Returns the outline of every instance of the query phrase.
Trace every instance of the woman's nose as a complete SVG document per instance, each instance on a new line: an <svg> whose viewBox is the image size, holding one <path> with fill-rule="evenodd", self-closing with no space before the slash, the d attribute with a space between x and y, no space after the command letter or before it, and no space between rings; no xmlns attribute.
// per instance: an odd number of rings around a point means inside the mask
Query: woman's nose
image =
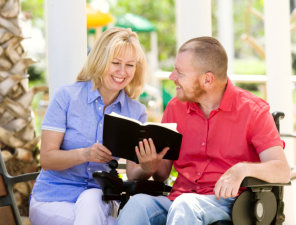
<svg viewBox="0 0 296 225"><path fill-rule="evenodd" d="M125 66L124 64L121 64L119 68L119 72L122 76L123 75L126 73Z"/></svg>

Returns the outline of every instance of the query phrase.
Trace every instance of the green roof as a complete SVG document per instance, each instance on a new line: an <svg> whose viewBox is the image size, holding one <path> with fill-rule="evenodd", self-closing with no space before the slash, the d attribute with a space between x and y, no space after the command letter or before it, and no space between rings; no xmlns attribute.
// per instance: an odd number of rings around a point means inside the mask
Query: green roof
<svg viewBox="0 0 296 225"><path fill-rule="evenodd" d="M137 15L128 13L122 16L117 17L116 21L115 26L119 27L130 28L132 29L132 31L144 32L148 32L155 31L156 29L154 25L149 21L147 19Z"/></svg>

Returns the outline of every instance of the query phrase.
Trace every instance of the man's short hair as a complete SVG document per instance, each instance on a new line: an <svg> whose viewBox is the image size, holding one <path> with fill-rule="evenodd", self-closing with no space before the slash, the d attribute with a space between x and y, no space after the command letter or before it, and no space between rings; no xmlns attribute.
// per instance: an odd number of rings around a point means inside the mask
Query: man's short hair
<svg viewBox="0 0 296 225"><path fill-rule="evenodd" d="M217 79L223 80L227 79L227 68L228 60L226 52L224 48L218 40L212 37L206 36L195 38L189 40L182 45L179 50L179 53L187 51L193 51L195 58L195 65L200 71L198 72L211 72L215 75Z"/></svg>

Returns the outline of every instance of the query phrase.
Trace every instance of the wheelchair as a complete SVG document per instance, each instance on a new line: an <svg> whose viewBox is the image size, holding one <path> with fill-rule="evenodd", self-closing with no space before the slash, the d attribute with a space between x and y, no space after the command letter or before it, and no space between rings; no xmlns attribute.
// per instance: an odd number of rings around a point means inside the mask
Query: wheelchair
<svg viewBox="0 0 296 225"><path fill-rule="evenodd" d="M283 189L285 185L291 185L291 182L283 184L281 183L270 183L251 177L246 177L240 186L247 189L237 197L233 205L232 212L232 221L218 221L210 225L280 225L285 221L283 195ZM171 187L161 182L149 180L128 181L124 181L120 178L118 176L116 169L118 165L117 161L113 160L109 163L110 172L100 171L95 171L93 174L94 179L99 183L103 192L103 201L116 200L120 201L120 205L119 210L122 209L125 204L132 195L139 193L143 193L155 196L162 195L166 195L170 192ZM279 131L279 120L284 118L284 113L279 112L272 113L277 128Z"/></svg>

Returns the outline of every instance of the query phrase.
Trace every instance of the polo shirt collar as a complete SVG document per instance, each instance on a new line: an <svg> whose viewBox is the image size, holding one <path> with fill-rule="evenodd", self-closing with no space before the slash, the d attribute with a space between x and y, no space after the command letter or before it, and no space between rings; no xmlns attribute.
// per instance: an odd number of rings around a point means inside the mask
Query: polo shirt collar
<svg viewBox="0 0 296 225"><path fill-rule="evenodd" d="M88 82L87 86L88 96L88 100L87 98L88 103L92 103L94 101L98 99L103 101L102 97L98 90L99 89L93 89L93 85L92 81L86 81ZM123 90L121 90L118 96L114 102L111 104L115 104L120 103L120 106L123 107L125 100L125 91Z"/></svg>
<svg viewBox="0 0 296 225"><path fill-rule="evenodd" d="M228 77L227 85L220 103L219 108L220 110L225 111L231 111L234 100L235 94L235 90L234 86ZM197 103L195 102L186 102L187 108L187 113L189 113L192 111L198 111L200 110Z"/></svg>
<svg viewBox="0 0 296 225"><path fill-rule="evenodd" d="M87 84L88 100L87 98L88 103L91 103L101 96L98 90L97 89L93 89L93 84L91 80L89 80Z"/></svg>
<svg viewBox="0 0 296 225"><path fill-rule="evenodd" d="M231 111L233 103L234 103L235 99L235 88L233 84L228 77L227 85L222 98L220 104L219 109L223 111Z"/></svg>

